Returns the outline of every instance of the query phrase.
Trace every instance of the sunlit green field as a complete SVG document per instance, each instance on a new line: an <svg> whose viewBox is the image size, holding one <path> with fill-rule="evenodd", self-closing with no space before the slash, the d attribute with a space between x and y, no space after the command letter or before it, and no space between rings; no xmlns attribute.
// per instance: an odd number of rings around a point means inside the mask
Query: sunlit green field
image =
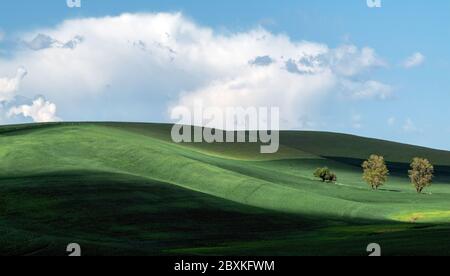
<svg viewBox="0 0 450 276"><path fill-rule="evenodd" d="M64 255L67 244L75 242L81 244L83 255L357 255L367 255L366 246L370 243L380 243L384 255L450 255L450 152L446 152L339 134L311 132L282 132L280 152L272 155L260 155L258 144L175 144L170 141L170 125L105 123L63 123L43 125L4 126L0 131L0 255ZM384 155L391 170L389 182L380 191L373 191L362 181L360 164L371 154ZM407 178L408 163L415 156L429 158L436 167L436 181L422 194L417 194ZM323 183L313 178L313 171L319 166L327 166L338 174L337 184Z"/></svg>

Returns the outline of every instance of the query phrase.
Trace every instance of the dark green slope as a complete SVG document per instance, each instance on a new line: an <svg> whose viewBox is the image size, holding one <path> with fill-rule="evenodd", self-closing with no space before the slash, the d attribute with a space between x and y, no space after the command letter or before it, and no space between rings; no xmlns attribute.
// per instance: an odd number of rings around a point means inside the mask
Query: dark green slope
<svg viewBox="0 0 450 276"><path fill-rule="evenodd" d="M0 236L0 255L64 255L67 244L76 242L82 245L84 254L91 255L102 255L119 254L170 255L172 250L201 247L228 242L248 242L268 239L298 229L306 230L320 224L311 220L305 220L297 216L290 216L234 203L174 186L127 175L88 171L72 171L26 176L18 178L3 178L0 182L0 194L5 195L0 200L1 211Z"/></svg>

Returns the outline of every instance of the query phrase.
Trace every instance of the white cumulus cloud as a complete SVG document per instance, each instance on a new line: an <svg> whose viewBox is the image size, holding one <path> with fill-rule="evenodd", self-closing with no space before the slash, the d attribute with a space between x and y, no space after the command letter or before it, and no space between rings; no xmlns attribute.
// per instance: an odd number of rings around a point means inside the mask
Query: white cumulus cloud
<svg viewBox="0 0 450 276"><path fill-rule="evenodd" d="M4 102L13 99L16 93L19 89L19 87L22 81L27 74L27 70L25 68L21 67L17 69L16 74L14 77L9 77L11 78L6 77L0 78L0 102Z"/></svg>
<svg viewBox="0 0 450 276"><path fill-rule="evenodd" d="M422 65L425 61L426 58L425 57L422 53L418 52L416 52L411 56L406 59L403 64L404 67L408 69Z"/></svg>
<svg viewBox="0 0 450 276"><path fill-rule="evenodd" d="M345 76L353 76L358 74L365 70L375 67L383 67L387 65L384 61L377 56L375 50L369 47L365 47L360 49L353 45L346 45L336 49L332 51L332 61L331 63L337 73L341 74Z"/></svg>
<svg viewBox="0 0 450 276"><path fill-rule="evenodd" d="M43 93L57 105L60 116L78 121L80 114L90 114L89 120L106 119L133 120L132 114L139 114L139 120L166 120L172 107L180 105L191 106L194 101L200 99L208 106L224 107L229 106L279 106L283 127L300 127L305 118L311 118L320 113L318 105L345 83L351 83L344 87L352 98L387 98L391 92L390 86L379 81L366 79L364 73L385 65L373 48L348 45L332 48L322 43L303 41L295 41L285 34L276 34L261 28L240 32L224 34L198 24L178 13L141 13L97 18L86 18L67 20L55 27L31 31L21 38L28 46L17 50L11 59L0 62L0 74L22 63L27 67L29 74L21 92L28 98Z"/></svg>
<svg viewBox="0 0 450 276"><path fill-rule="evenodd" d="M349 80L344 79L341 83L342 88L353 98L362 100L363 99L374 99L385 100L391 97L393 92L393 88L389 85L376 81L372 80L366 81L361 82Z"/></svg>
<svg viewBox="0 0 450 276"><path fill-rule="evenodd" d="M79 36L76 36L72 39L66 42L62 42L55 39L47 35L43 34L38 34L35 38L30 41L26 42L24 42L25 46L32 50L36 50L37 51L50 48L57 48L74 49L77 45L83 41L83 38Z"/></svg>
<svg viewBox="0 0 450 276"><path fill-rule="evenodd" d="M13 107L8 111L8 117L16 116L21 115L25 117L32 118L34 122L40 122L38 123L61 121L56 115L56 105L46 100L42 97L38 97L40 98L35 99L31 105L24 105Z"/></svg>

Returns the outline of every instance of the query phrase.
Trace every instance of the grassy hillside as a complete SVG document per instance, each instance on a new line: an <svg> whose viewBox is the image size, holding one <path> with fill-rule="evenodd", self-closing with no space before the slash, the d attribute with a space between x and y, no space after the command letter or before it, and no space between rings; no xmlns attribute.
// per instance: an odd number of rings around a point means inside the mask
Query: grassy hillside
<svg viewBox="0 0 450 276"><path fill-rule="evenodd" d="M387 254L445 254L450 252L449 237L450 225L450 153L389 142L339 134L310 132L281 132L281 150L275 155L259 155L259 144L173 144L170 138L170 125L105 123L65 123L37 125L7 126L0 128L0 255L23 254L64 254L65 246L72 242L81 243L84 254L134 254L163 255L179 254L308 255L312 254L349 255L364 255L367 243L380 242ZM373 192L362 182L360 165L363 159L374 153L385 155L393 172L389 184L380 191ZM427 157L437 166L437 181L422 195L416 194L407 178L407 163L415 156ZM323 184L312 178L312 171L319 166L328 166L338 173L339 181L335 184Z"/></svg>

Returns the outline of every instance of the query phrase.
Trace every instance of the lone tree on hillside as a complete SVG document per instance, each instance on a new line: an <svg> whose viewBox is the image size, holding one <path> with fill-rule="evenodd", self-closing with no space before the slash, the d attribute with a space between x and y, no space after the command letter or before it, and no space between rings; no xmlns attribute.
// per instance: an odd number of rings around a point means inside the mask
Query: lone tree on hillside
<svg viewBox="0 0 450 276"><path fill-rule="evenodd" d="M387 180L389 173L388 169L385 162L384 157L376 155L371 155L369 159L362 164L362 167L364 171L363 175L363 179L371 186L373 190L376 190L383 185Z"/></svg>
<svg viewBox="0 0 450 276"><path fill-rule="evenodd" d="M319 168L314 172L314 176L317 178L319 178L323 181L321 182L329 182L329 183L338 181L337 180L337 175L329 170L327 167L323 167L325 168Z"/></svg>
<svg viewBox="0 0 450 276"><path fill-rule="evenodd" d="M409 170L409 176L413 185L416 189L418 193L422 193L424 188L431 185L434 174L434 168L432 164L427 159L419 158L414 158L411 164L411 170Z"/></svg>

